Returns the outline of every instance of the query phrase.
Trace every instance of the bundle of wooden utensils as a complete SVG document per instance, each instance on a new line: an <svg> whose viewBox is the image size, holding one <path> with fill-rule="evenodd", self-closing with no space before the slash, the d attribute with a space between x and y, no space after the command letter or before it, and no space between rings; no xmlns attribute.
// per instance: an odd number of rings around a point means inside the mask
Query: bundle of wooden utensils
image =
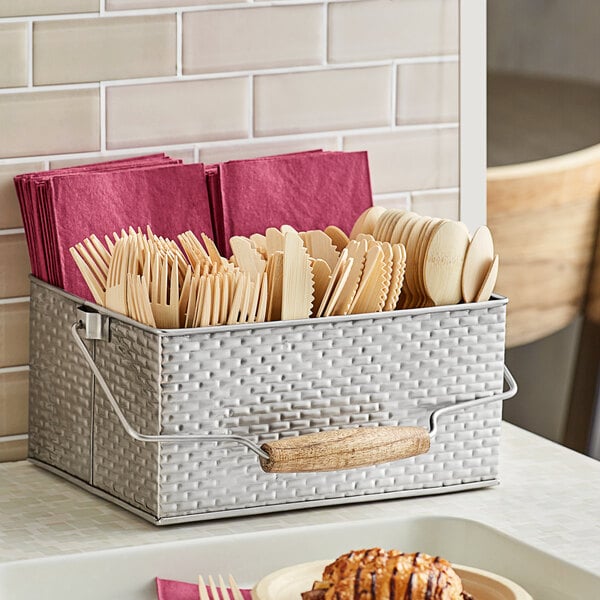
<svg viewBox="0 0 600 600"><path fill-rule="evenodd" d="M462 301L469 303L488 300L494 289L498 273L499 257L495 254L492 236L489 229L483 225L476 231L471 240L467 227L461 222L424 216L408 211L372 207L364 212L355 223L350 237L371 236L378 241L404 246L406 253L406 277L398 308L413 308L456 304Z"/></svg>
<svg viewBox="0 0 600 600"><path fill-rule="evenodd" d="M93 234L69 250L98 304L149 326L161 328L195 327L365 313L460 302L463 295L466 301L488 298L492 290L479 284L480 279L488 281L487 275L489 248L482 241L488 239L481 228L470 242L465 225L451 221L421 217L413 213L373 207L364 212L354 225L350 238L336 226L299 233L289 226L267 229L264 235L236 236L229 239L233 255L229 259L221 256L211 238L201 233L202 243L191 230L178 235L178 242L155 235L148 226L146 233L132 228L101 240ZM463 266L476 275L463 277ZM497 257L493 258L493 243L491 264L497 269ZM458 296L455 288L458 272Z"/></svg>

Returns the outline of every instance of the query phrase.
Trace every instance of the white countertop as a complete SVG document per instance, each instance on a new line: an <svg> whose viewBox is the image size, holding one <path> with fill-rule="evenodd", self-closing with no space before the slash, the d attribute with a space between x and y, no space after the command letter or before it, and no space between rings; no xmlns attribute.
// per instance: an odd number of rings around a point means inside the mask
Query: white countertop
<svg viewBox="0 0 600 600"><path fill-rule="evenodd" d="M499 487L450 494L278 513L272 515L231 519L159 528L61 479L26 462L0 464L0 562L5 562L156 543L293 527L388 517L438 515L456 516L478 520L551 554L600 574L600 463L508 424L503 423Z"/></svg>

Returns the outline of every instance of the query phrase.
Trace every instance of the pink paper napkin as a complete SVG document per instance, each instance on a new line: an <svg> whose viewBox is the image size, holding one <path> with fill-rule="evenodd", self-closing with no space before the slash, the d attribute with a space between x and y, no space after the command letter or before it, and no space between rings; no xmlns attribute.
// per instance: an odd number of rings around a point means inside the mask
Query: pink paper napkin
<svg viewBox="0 0 600 600"><path fill-rule="evenodd" d="M51 206L52 198L48 190L52 176L93 171L104 171L128 168L132 169L152 165L180 163L182 161L172 159L162 153L152 155L118 160L25 174L16 176L14 180L23 219L31 265L33 274L42 279L56 285L62 286L59 269L56 262L57 251L54 221Z"/></svg>
<svg viewBox="0 0 600 600"><path fill-rule="evenodd" d="M288 224L300 231L325 228L330 225L336 225L349 234L355 221L362 212L372 205L372 197L367 152L327 152L315 151L258 159L226 162L218 165L220 200L213 200L213 208L220 205L220 214L214 216L221 221L221 227L217 232L217 242L221 250L230 254L229 238L234 235L248 236L254 233L264 233L266 227Z"/></svg>
<svg viewBox="0 0 600 600"><path fill-rule="evenodd" d="M177 234L190 229L199 236L203 232L213 235L210 209L203 166L199 164L186 165L163 154L18 176L15 180L24 220L33 274L80 297L93 299L87 285L69 253L69 248L92 234L101 238L130 225L135 228L150 225L156 234L176 239Z"/></svg>
<svg viewBox="0 0 600 600"><path fill-rule="evenodd" d="M156 578L158 600L199 600L198 586L193 584L172 580ZM241 592L245 600L252 600L251 591L242 589ZM218 600L212 598L210 591L208 593L211 600Z"/></svg>
<svg viewBox="0 0 600 600"><path fill-rule="evenodd" d="M94 233L102 240L106 233L118 231L125 225L131 225L135 228L150 225L155 234L175 239L178 234L190 229L198 236L203 232L212 237L212 227L203 165L198 164L166 165L130 170L129 169L97 173L93 172L54 177L51 181L55 227L59 252L59 264L63 288L67 291L82 297L89 297L88 288L69 252L69 248Z"/></svg>

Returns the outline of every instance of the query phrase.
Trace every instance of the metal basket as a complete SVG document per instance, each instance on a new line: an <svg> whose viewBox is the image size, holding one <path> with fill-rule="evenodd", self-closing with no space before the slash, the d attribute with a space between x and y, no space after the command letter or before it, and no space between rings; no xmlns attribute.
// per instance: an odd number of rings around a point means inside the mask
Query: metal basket
<svg viewBox="0 0 600 600"><path fill-rule="evenodd" d="M30 460L159 525L345 503L464 490L497 484L502 400L515 394L516 386L508 373L509 391L503 392L506 299L498 296L482 303L339 317L175 330L152 329L31 278ZM424 454L381 464L326 472L266 473L261 466L268 459L267 445L275 440L332 430L405 425L423 426L431 431L431 448Z"/></svg>

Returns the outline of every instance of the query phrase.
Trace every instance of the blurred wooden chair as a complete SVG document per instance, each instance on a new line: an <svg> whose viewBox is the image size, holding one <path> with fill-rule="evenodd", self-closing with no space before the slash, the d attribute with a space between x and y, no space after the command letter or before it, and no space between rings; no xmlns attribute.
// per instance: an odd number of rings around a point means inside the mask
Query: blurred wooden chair
<svg viewBox="0 0 600 600"><path fill-rule="evenodd" d="M507 317L507 347L511 348L541 339L564 328L580 314L585 318L566 428L565 444L584 452L594 407L600 351L600 251L598 247L598 228L600 209L600 143L587 149L552 158L519 164L489 168L487 173L488 225L493 233L497 253L500 257L500 271L496 289L509 298Z"/></svg>
<svg viewBox="0 0 600 600"><path fill-rule="evenodd" d="M584 311L597 236L600 192L600 144L588 149L554 158L515 165L489 168L487 173L488 225L493 233L496 247L501 259L501 267L496 288L510 298L507 331L507 347L517 346L542 338L563 328Z"/></svg>

